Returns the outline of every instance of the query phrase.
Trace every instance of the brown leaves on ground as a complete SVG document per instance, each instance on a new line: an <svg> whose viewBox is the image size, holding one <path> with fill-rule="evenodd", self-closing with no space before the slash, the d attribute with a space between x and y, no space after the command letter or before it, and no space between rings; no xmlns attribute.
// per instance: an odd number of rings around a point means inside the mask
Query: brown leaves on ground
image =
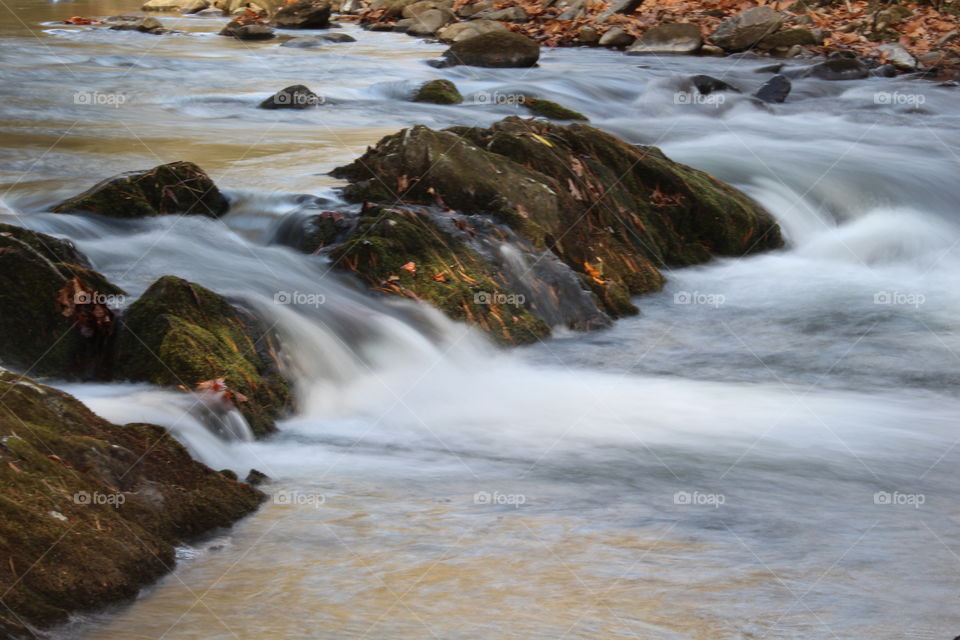
<svg viewBox="0 0 960 640"><path fill-rule="evenodd" d="M62 315L75 323L83 336L88 338L100 335L108 335L112 333L113 327L114 312L101 302L101 297L98 293L87 288L79 277L73 277L58 291L57 300Z"/></svg>

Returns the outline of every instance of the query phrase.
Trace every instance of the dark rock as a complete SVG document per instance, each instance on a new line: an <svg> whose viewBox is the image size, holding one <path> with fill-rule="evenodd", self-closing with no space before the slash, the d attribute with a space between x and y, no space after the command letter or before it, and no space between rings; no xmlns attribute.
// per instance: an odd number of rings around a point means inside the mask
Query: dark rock
<svg viewBox="0 0 960 640"><path fill-rule="evenodd" d="M518 33L495 31L453 43L444 55L447 65L462 65L499 68L512 67L530 67L536 65L540 54L539 45L534 41Z"/></svg>
<svg viewBox="0 0 960 640"><path fill-rule="evenodd" d="M111 217L130 218L173 214L204 215L216 218L226 213L230 203L220 192L209 176L193 163L180 161L159 166L149 170L124 173L101 182L82 193L54 206L51 210L56 213L88 212Z"/></svg>
<svg viewBox="0 0 960 640"><path fill-rule="evenodd" d="M708 95L712 93L719 92L728 91L737 93L741 93L741 90L723 81L708 75L697 75L691 77L691 81L698 92L702 95Z"/></svg>
<svg viewBox="0 0 960 640"><path fill-rule="evenodd" d="M548 250L582 277L585 285L598 296L603 309L613 317L636 312L629 296L659 289L664 281L659 268L700 263L714 255L740 255L782 246L779 227L771 216L743 194L708 175L673 162L654 147L636 147L584 124L562 125L511 117L487 129L459 127L437 132L420 125L385 138L354 163L334 170L333 175L352 181L343 194L352 201L394 203L398 199L391 186L402 184L404 201L442 206L466 214L486 214L505 224L539 250Z"/></svg>
<svg viewBox="0 0 960 640"><path fill-rule="evenodd" d="M269 476L266 474L255 469L251 469L245 479L246 483L254 487L260 486L269 480Z"/></svg>
<svg viewBox="0 0 960 640"><path fill-rule="evenodd" d="M340 32L332 32L319 36L322 40L334 43L347 43L356 42L356 38L346 33Z"/></svg>
<svg viewBox="0 0 960 640"><path fill-rule="evenodd" d="M463 102L463 98L454 83L448 80L442 79L437 79L423 83L413 98L413 102L421 102L450 105L451 104L459 104Z"/></svg>
<svg viewBox="0 0 960 640"><path fill-rule="evenodd" d="M587 121L589 120L585 115L548 100L532 97L524 97L522 104L534 114L541 117L553 120Z"/></svg>
<svg viewBox="0 0 960 640"><path fill-rule="evenodd" d="M331 5L325 0L298 0L290 4L285 4L278 9L271 20L271 25L278 28L289 29L324 29L330 26Z"/></svg>
<svg viewBox="0 0 960 640"><path fill-rule="evenodd" d="M771 73L778 74L784 68L785 64L783 63L775 63L777 64L767 65L753 70L756 73Z"/></svg>
<svg viewBox="0 0 960 640"><path fill-rule="evenodd" d="M289 386L278 370L276 340L272 333L253 315L232 305L219 295L196 284L167 275L156 282L125 311L118 334L114 368L117 377L165 386L192 389L200 382L223 377L228 388L246 396L248 401L239 403L239 408L256 435L263 435L275 430L274 420L288 411L291 400Z"/></svg>
<svg viewBox="0 0 960 640"><path fill-rule="evenodd" d="M863 62L856 58L839 57L830 59L813 66L810 70L811 75L822 80L835 81L840 81L867 78L870 74L869 69Z"/></svg>
<svg viewBox="0 0 960 640"><path fill-rule="evenodd" d="M703 41L699 26L686 23L675 23L673 24L663 24L647 30L636 43L629 47L627 53L632 55L653 54L693 54L700 50Z"/></svg>
<svg viewBox="0 0 960 640"><path fill-rule="evenodd" d="M219 471L221 475L230 480L235 482L238 481L238 476L234 470L228 469L223 469Z"/></svg>
<svg viewBox="0 0 960 640"><path fill-rule="evenodd" d="M313 92L307 87L303 85L292 85L281 90L261 102L258 108L265 109L307 109L319 106L324 104L324 99Z"/></svg>
<svg viewBox="0 0 960 640"><path fill-rule="evenodd" d="M810 30L801 28L792 28L783 30L766 36L757 43L757 48L766 49L789 48L797 45L804 46L813 46L818 44L817 39Z"/></svg>
<svg viewBox="0 0 960 640"><path fill-rule="evenodd" d="M763 6L750 9L721 23L711 37L713 43L728 51L741 51L751 48L764 38L777 31L783 23L786 16L767 6Z"/></svg>
<svg viewBox="0 0 960 640"><path fill-rule="evenodd" d="M0 638L38 637L34 628L47 628L67 621L68 616L134 597L138 591L169 572L176 563L176 546L215 529L227 526L256 509L265 496L250 486L231 481L191 458L187 450L162 428L144 424L114 425L100 418L73 397L24 377L0 370L0 526L6 571L0 572L0 589L5 607L0 608Z"/></svg>
<svg viewBox="0 0 960 640"><path fill-rule="evenodd" d="M109 26L113 30L131 30L145 33L158 34L166 33L169 31L164 29L162 23L154 17L145 17L135 21L125 21Z"/></svg>
<svg viewBox="0 0 960 640"><path fill-rule="evenodd" d="M897 76L897 71L895 66L891 64L885 64L870 71L870 75L874 77L880 77L889 78Z"/></svg>
<svg viewBox="0 0 960 640"><path fill-rule="evenodd" d="M766 103L784 103L792 88L791 81L782 75L775 75L762 85L754 95L758 99Z"/></svg>
<svg viewBox="0 0 960 640"><path fill-rule="evenodd" d="M246 24L236 21L230 21L219 33L219 35L226 36L230 36L240 40L267 40L276 37L274 31L268 26L260 23Z"/></svg>

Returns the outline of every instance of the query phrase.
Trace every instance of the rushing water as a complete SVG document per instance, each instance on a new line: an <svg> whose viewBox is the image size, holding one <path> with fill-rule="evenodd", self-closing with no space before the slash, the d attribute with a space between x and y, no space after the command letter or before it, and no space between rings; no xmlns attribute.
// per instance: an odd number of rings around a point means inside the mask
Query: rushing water
<svg viewBox="0 0 960 640"><path fill-rule="evenodd" d="M141 385L62 385L110 420L164 423L211 466L268 472L273 500L231 530L182 550L179 568L131 604L80 619L54 636L98 640L260 638L951 638L960 632L960 509L957 505L960 276L957 89L905 79L844 82L796 81L789 103L762 110L741 95L725 94L723 104L677 104L686 76L707 72L751 91L765 80L760 59L633 58L602 51L551 50L534 70L433 69L422 63L444 48L400 35L352 31L360 42L309 50L218 38L221 18L163 17L186 34L163 37L56 25L69 15L109 15L137 7L115 0L55 4L18 0L1 8L0 219L73 238L99 269L136 297L159 275L178 274L248 303L278 325L298 392L298 411L270 440L224 442L184 410L183 396ZM589 115L594 124L634 142L659 145L670 156L739 186L777 215L791 243L781 252L671 272L666 291L637 300L644 314L591 334L565 334L536 346L504 353L426 309L369 298L314 258L271 244L285 218L302 214L295 193L336 199L329 171L384 135L407 125L487 124L516 111L504 96L530 89ZM235 201L226 220L165 218L124 223L43 213L45 207L111 174L179 159L197 161ZM322 109L294 113L254 109L267 94L292 83L305 83L327 99ZM402 101L418 83L439 75L454 80L469 99L459 107L439 107ZM275 305L283 291L322 294L323 304Z"/></svg>

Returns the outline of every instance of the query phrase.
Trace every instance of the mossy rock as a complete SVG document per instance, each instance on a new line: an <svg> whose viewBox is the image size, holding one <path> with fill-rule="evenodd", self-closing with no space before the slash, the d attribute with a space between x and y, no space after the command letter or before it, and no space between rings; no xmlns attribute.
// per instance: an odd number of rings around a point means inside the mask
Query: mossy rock
<svg viewBox="0 0 960 640"><path fill-rule="evenodd" d="M114 425L100 418L73 397L10 372L0 371L0 534L0 589L5 607L0 608L0 636L5 638L36 637L25 625L43 629L65 621L68 615L136 596L137 591L172 570L175 563L175 545L219 527L225 527L257 508L265 496L254 488L228 479L191 458L188 452L162 428L146 424Z"/></svg>
<svg viewBox="0 0 960 640"><path fill-rule="evenodd" d="M114 370L116 377L149 382L162 386L194 388L200 382L223 377L229 388L246 396L249 400L238 404L256 436L275 431L275 420L289 410L292 394L287 382L279 372L276 340L267 328L251 314L231 305L226 299L199 285L171 276L165 276L156 282L125 311L117 339Z"/></svg>
<svg viewBox="0 0 960 640"><path fill-rule="evenodd" d="M548 100L532 97L524 97L522 104L534 115L553 120L586 121L590 121L585 115Z"/></svg>
<svg viewBox="0 0 960 640"><path fill-rule="evenodd" d="M61 292L74 278L98 300L122 295L123 291L91 268L86 258L69 242L12 225L0 224L0 323L0 361L3 365L39 376L56 376L62 378L101 378L106 371L113 331L109 322L103 322L96 331L89 331L85 316L76 314L103 313L104 309L94 304L77 304L71 314L60 302Z"/></svg>
<svg viewBox="0 0 960 640"><path fill-rule="evenodd" d="M664 282L660 268L704 263L714 255L739 256L782 246L781 231L773 218L749 197L707 174L670 160L657 148L632 145L592 127L580 124L563 125L510 117L487 129L459 127L440 132L420 125L385 138L354 163L334 170L333 175L352 181L343 194L354 201L435 203L468 214L490 214L508 225L539 249L549 250L580 275L613 317L636 312L628 297L661 289Z"/></svg>
<svg viewBox="0 0 960 640"><path fill-rule="evenodd" d="M437 79L423 83L419 88L413 98L413 102L421 102L445 105L451 105L463 103L463 98L461 94L454 83L445 79Z"/></svg>
<svg viewBox="0 0 960 640"><path fill-rule="evenodd" d="M135 218L173 214L204 215L215 218L224 215L229 207L229 203L210 178L195 164L181 161L158 166L150 170L124 173L101 182L82 193L54 206L51 210L57 213L89 212L105 216L121 218Z"/></svg>
<svg viewBox="0 0 960 640"><path fill-rule="evenodd" d="M414 209L383 206L364 209L353 236L331 251L331 258L336 266L354 272L373 290L427 302L440 309L450 318L477 326L499 343L512 345L533 342L550 335L550 327L524 305L523 296L512 290L502 274L498 274L488 261L461 241L440 228L427 212Z"/></svg>
<svg viewBox="0 0 960 640"><path fill-rule="evenodd" d="M508 31L491 31L468 39L455 42L444 54L447 66L462 65L496 68L519 68L535 66L539 60L540 48L537 42L519 33Z"/></svg>

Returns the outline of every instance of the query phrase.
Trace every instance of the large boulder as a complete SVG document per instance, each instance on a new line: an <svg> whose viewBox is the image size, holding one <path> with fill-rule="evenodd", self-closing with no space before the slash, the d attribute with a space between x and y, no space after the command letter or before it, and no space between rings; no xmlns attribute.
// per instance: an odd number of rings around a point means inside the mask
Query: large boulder
<svg viewBox="0 0 960 640"><path fill-rule="evenodd" d="M704 42L698 25L685 23L661 24L648 30L626 51L632 55L650 54L692 54L698 52Z"/></svg>
<svg viewBox="0 0 960 640"><path fill-rule="evenodd" d="M786 16L768 6L763 6L749 9L738 15L730 18L721 23L711 37L712 42L727 51L741 51L751 48L763 39L778 30L785 20Z"/></svg>
<svg viewBox="0 0 960 640"><path fill-rule="evenodd" d="M324 29L330 26L331 5L327 0L298 0L290 4L286 4L279 8L273 16L271 23L273 27L288 29Z"/></svg>
<svg viewBox="0 0 960 640"><path fill-rule="evenodd" d="M134 597L140 589L172 570L176 562L176 547L183 542L230 524L257 508L264 497L258 490L230 479L193 460L185 448L160 427L142 424L117 425L104 421L71 396L10 372L0 370L0 525L4 571L0 571L0 588L4 605L0 610L0 635L4 638L37 638L36 628L46 628L66 621L69 615Z"/></svg>
<svg viewBox="0 0 960 640"><path fill-rule="evenodd" d="M459 104L463 102L463 98L461 94L454 83L445 79L438 79L424 82L418 89L413 98L413 102L421 102L446 105Z"/></svg>
<svg viewBox="0 0 960 640"><path fill-rule="evenodd" d="M65 378L101 378L107 368L108 355L114 331L115 310L122 302L123 291L92 269L88 261L70 242L10 225L0 224L0 326L0 365L27 372L31 375Z"/></svg>
<svg viewBox="0 0 960 640"><path fill-rule="evenodd" d="M353 201L393 203L398 201L438 205L470 215L488 215L510 227L540 251L549 251L576 272L600 300L603 309L614 316L637 312L629 296L659 289L664 281L659 268L702 263L714 255L738 256L782 246L780 228L768 213L742 193L704 173L668 160L657 148L634 146L589 126L576 124L566 126L511 117L487 129L459 127L437 132L420 125L385 138L355 162L332 173L351 182L343 194Z"/></svg>
<svg viewBox="0 0 960 640"><path fill-rule="evenodd" d="M129 172L104 180L82 193L54 206L51 210L57 213L80 213L87 212L116 218L136 218L172 214L204 215L216 218L226 213L230 203L220 192L209 176L193 163L180 161L158 166L150 170Z"/></svg>
<svg viewBox="0 0 960 640"><path fill-rule="evenodd" d="M258 318L204 287L172 276L166 276L157 281L127 309L122 319L114 360L115 377L137 381L144 381L163 386L193 388L200 383L222 378L229 389L247 397L237 405L256 435L262 435L275 430L274 420L288 412L291 400L290 387L278 370L277 339Z"/></svg>
<svg viewBox="0 0 960 640"><path fill-rule="evenodd" d="M459 42L465 40L487 33L494 32L509 32L509 29L501 22L486 20L472 20L468 21L455 23L444 27L437 32L437 36L442 42L449 43Z"/></svg>
<svg viewBox="0 0 960 640"><path fill-rule="evenodd" d="M507 31L491 31L469 39L457 41L443 54L448 66L459 65L500 68L515 67L532 67L538 63L541 48L535 41L521 34Z"/></svg>

